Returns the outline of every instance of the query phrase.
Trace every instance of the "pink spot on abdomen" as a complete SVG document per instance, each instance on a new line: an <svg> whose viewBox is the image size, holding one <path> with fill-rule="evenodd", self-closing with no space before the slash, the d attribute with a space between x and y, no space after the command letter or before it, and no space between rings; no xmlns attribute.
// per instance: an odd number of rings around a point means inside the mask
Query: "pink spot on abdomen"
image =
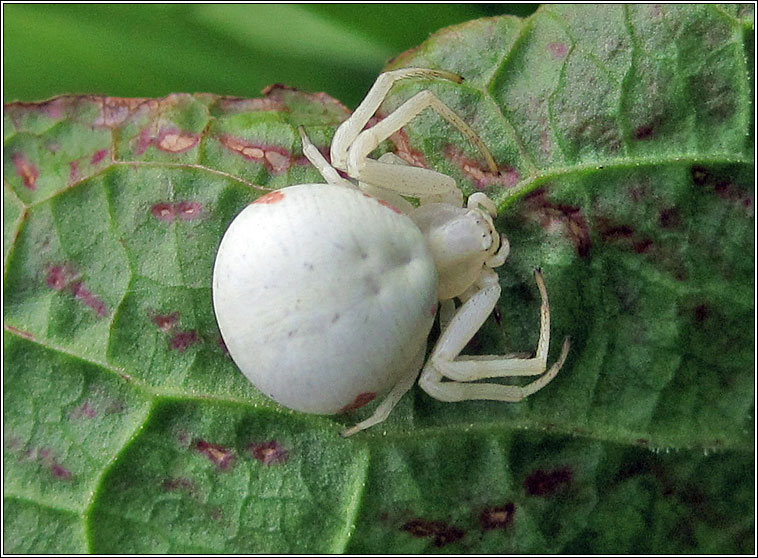
<svg viewBox="0 0 758 558"><path fill-rule="evenodd" d="M203 454L221 470L226 470L234 463L234 456L231 451L219 445L210 443L201 439L195 443L195 449Z"/></svg>
<svg viewBox="0 0 758 558"><path fill-rule="evenodd" d="M270 442L257 443L253 443L248 446L248 449L253 457L265 465L281 464L287 461L289 457L289 452L276 441L268 441Z"/></svg>
<svg viewBox="0 0 758 558"><path fill-rule="evenodd" d="M552 42L547 45L549 52L557 59L562 59L566 56L567 48L565 44L560 42Z"/></svg>
<svg viewBox="0 0 758 558"><path fill-rule="evenodd" d="M364 406L373 400L376 396L376 392L364 392L357 395L353 401L345 406L339 410L339 413L343 413L354 410L360 408Z"/></svg>
<svg viewBox="0 0 758 558"><path fill-rule="evenodd" d="M256 199L253 203L270 204L276 203L284 199L284 195L282 192L277 190L269 193Z"/></svg>
<svg viewBox="0 0 758 558"><path fill-rule="evenodd" d="M402 211L395 207L389 203L383 200L379 199L379 203L384 206L390 209L394 212L398 214L403 214Z"/></svg>
<svg viewBox="0 0 758 558"><path fill-rule="evenodd" d="M20 176L25 187L30 190L36 190L36 181L39 175L38 168L33 164L29 162L23 154L19 153L13 153L12 158L15 168L16 174Z"/></svg>

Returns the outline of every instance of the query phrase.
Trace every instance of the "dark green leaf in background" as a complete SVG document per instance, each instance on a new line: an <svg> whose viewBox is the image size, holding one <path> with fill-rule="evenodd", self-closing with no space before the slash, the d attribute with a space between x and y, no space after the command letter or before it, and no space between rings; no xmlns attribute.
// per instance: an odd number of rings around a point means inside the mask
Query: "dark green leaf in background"
<svg viewBox="0 0 758 558"><path fill-rule="evenodd" d="M491 318L466 350L472 353L528 351L536 345L539 298L531 271L542 266L551 300L553 357L564 335L573 338L568 362L554 382L522 403L438 403L416 387L383 424L346 440L338 432L371 412L371 408L340 417L317 417L286 411L261 395L237 371L223 348L211 307L210 278L216 247L227 225L245 204L269 189L322 180L302 156L296 128L303 123L315 144L325 149L348 109L326 95L273 87L260 100L182 93L154 100L77 96L6 105L4 165L4 552L193 553L219 552L494 553L750 553L754 551L754 204L753 5L542 6L531 18L491 17L445 29L389 65L445 68L465 76L462 84L424 81L400 84L380 112L384 116L416 91L429 87L478 131L501 167L497 177L486 172L471 146L434 114L424 114L390 143L403 158L452 174L466 192L485 191L500 204L499 229L509 237L513 251L501 274L500 323ZM218 28L256 44L236 6L206 7ZM382 49L346 32L343 45L388 56ZM275 61L255 61L246 70L276 71ZM310 25L336 26L339 15ZM333 45L323 45L317 56L333 56Z"/></svg>

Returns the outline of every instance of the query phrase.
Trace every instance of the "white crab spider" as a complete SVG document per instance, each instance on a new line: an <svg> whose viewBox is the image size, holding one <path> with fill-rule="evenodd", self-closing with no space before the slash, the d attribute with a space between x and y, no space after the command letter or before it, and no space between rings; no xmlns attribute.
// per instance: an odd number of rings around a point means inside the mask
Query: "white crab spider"
<svg viewBox="0 0 758 558"><path fill-rule="evenodd" d="M409 68L382 73L358 108L337 130L331 145L331 166L300 128L304 154L325 178L328 184L303 184L268 193L243 210L234 220L221 241L214 268L213 303L221 333L232 358L247 378L268 396L287 407L304 412L331 414L361 406L381 394L388 393L372 416L342 433L348 436L384 420L421 371L419 383L428 394L443 401L482 399L516 402L537 391L553 379L565 361L570 346L566 338L558 361L546 371L550 324L547 294L540 271L534 272L541 297L540 333L535 357L459 355L493 310L501 292L494 268L503 264L510 249L506 238L496 232L493 222L497 207L484 193L474 193L464 207L462 194L452 177L424 168L412 167L390 153L375 161L367 155L426 108L433 108L477 146L493 173L498 170L491 155L474 131L428 89L417 94L373 127L364 129L383 101L395 81L406 78L440 78L460 82L462 78L446 71ZM540 375L538 379L524 386L475 382L484 378ZM441 335L424 365L427 340L439 303ZM416 197L421 203L416 208L402 196ZM342 178L335 168L345 172L358 183ZM454 298L463 302L456 310Z"/></svg>

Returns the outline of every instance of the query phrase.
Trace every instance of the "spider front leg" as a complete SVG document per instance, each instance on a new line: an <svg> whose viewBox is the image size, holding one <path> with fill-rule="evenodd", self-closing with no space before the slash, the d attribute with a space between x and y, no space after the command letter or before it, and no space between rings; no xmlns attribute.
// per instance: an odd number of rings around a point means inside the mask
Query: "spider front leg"
<svg viewBox="0 0 758 558"><path fill-rule="evenodd" d="M549 341L550 323L549 305L543 279L540 270L535 270L535 276L542 300L540 316L540 334L535 357L531 358L506 357L497 355L473 356L459 356L461 351L479 329L492 311L500 295L500 288L495 277L486 276L481 289L461 306L442 333L421 375L419 384L431 396L444 401L457 401L478 399L514 402L521 400L542 388L554 378L564 363L569 349L569 339L565 338L559 359L545 372ZM524 386L515 386L487 383L467 383L484 378L541 375L539 379ZM442 381L444 376L454 381Z"/></svg>
<svg viewBox="0 0 758 558"><path fill-rule="evenodd" d="M433 196L458 206L462 206L462 198L455 181L452 177L424 168L392 164L371 159L367 156L384 141L407 124L427 108L432 108L452 124L476 145L486 160L491 172L497 172L496 164L483 142L469 126L451 109L441 101L429 90L424 90L408 100L392 113L372 127L360 133L349 148L347 162L347 174L361 181L394 190L401 194L421 198Z"/></svg>
<svg viewBox="0 0 758 558"><path fill-rule="evenodd" d="M407 124L426 108L431 108L451 123L478 148L486 160L490 171L497 172L497 166L483 142L469 126L451 109L428 90L422 91L404 103L395 111L368 130L364 130L369 120L378 109L397 80L408 78L439 78L462 82L461 76L445 71L417 68L407 68L381 74L365 98L350 118L341 124L334 136L331 148L331 159L334 167L347 172L349 176L363 183L399 194L421 198L423 204L427 201L448 203L462 207L462 195L452 177L428 169L395 164L385 158L376 161L367 157L381 143Z"/></svg>
<svg viewBox="0 0 758 558"><path fill-rule="evenodd" d="M298 130L302 143L302 150L304 155L319 172L328 184L332 184L355 188L354 184L340 176L336 169L326 160L316 146L310 140L305 131L303 126L299 126Z"/></svg>

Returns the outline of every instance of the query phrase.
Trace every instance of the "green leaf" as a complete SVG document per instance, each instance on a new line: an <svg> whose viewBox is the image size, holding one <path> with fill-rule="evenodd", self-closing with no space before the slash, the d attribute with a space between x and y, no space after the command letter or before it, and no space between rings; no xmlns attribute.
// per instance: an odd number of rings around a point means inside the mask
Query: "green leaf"
<svg viewBox="0 0 758 558"><path fill-rule="evenodd" d="M283 409L255 390L234 367L220 340L211 305L210 278L216 248L228 223L246 204L268 190L322 179L302 156L297 125L305 125L313 141L324 150L349 110L328 96L274 86L260 100L183 93L157 99L75 96L5 106L4 170L4 551L15 553L649 553L754 553L754 356L753 13L751 5L564 5L542 7L530 18L494 17L447 28L394 60L391 67L441 67L464 75L463 84L425 81L398 84L380 112L383 117L420 89L430 88L479 132L500 166L499 175L487 173L472 146L434 114L423 114L384 147L455 177L466 193L482 190L499 202L498 228L509 237L513 252L499 273L504 293L497 307L503 320L490 319L466 350L470 353L530 352L537 342L539 297L531 270L540 265L545 276L553 315L551 360L567 334L573 341L567 364L554 381L523 403L471 402L443 404L414 387L384 423L346 440L340 429L370 414L371 407L338 418L303 415Z"/></svg>

